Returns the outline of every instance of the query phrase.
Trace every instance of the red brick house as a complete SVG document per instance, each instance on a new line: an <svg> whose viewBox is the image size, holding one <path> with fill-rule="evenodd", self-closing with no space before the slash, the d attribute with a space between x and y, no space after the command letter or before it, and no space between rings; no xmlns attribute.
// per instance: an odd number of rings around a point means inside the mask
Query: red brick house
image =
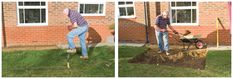
<svg viewBox="0 0 233 79"><path fill-rule="evenodd" d="M231 45L230 23L230 7L231 7L229 2L142 2L124 1L120 1L118 2L119 12L119 42L123 42L144 43L147 41L146 37L148 37L148 42L153 44L157 42L156 41L153 27L156 16L160 14L161 11L169 11L170 13L170 20L171 24L177 31L182 33L186 30L190 30L194 35L198 34L202 34L201 38L210 45L216 45L216 18L219 18L219 40L220 45ZM177 44L178 42L172 38L169 38L171 44ZM145 30L147 29L148 31Z"/></svg>
<svg viewBox="0 0 233 79"><path fill-rule="evenodd" d="M87 42L94 43L104 43L108 42L108 37L112 36L111 32L109 28L110 25L114 24L114 2L110 2L90 1L88 2L84 0L79 2L49 2L44 0L40 1L32 1L28 0L26 1L20 0L16 2L2 2L2 15L3 35L2 39L3 37L2 45L8 46L6 47L13 46L36 45L47 45L66 44L66 35L68 32L66 25L70 24L69 23L69 19L65 16L63 14L63 10L64 8L68 8L79 11L85 18L88 21L89 25L89 32L87 35ZM74 40L77 42L78 38Z"/></svg>

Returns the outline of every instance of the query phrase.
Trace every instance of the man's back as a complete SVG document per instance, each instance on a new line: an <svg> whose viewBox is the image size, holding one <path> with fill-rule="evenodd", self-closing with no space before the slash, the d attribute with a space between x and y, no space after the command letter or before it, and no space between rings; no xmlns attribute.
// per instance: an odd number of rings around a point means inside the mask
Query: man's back
<svg viewBox="0 0 233 79"><path fill-rule="evenodd" d="M74 10L69 10L68 18L69 16L71 23L72 21L72 24L76 22L78 26L88 25L86 24L88 24L84 17L81 16L81 14Z"/></svg>

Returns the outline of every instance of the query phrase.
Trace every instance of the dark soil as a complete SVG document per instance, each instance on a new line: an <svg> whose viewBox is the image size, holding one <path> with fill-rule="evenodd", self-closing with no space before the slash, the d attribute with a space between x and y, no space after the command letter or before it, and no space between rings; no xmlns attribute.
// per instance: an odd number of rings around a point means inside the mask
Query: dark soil
<svg viewBox="0 0 233 79"><path fill-rule="evenodd" d="M184 51L184 50L177 49L173 49L169 50L170 55L167 56L165 53L162 53L158 54L158 49L148 49L147 51L134 57L134 58L129 60L128 62L131 63L149 64L155 64L160 65L158 64L173 66L188 67L196 69L201 69L201 70L205 69L206 60L207 50L208 49L193 49Z"/></svg>

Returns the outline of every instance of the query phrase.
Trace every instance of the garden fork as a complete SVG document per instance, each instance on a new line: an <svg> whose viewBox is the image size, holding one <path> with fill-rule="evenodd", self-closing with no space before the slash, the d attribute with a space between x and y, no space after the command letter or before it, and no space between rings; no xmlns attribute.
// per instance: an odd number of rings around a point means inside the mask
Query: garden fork
<svg viewBox="0 0 233 79"><path fill-rule="evenodd" d="M66 60L67 58L67 68L70 68L70 62L69 64L70 58L70 53L67 53Z"/></svg>

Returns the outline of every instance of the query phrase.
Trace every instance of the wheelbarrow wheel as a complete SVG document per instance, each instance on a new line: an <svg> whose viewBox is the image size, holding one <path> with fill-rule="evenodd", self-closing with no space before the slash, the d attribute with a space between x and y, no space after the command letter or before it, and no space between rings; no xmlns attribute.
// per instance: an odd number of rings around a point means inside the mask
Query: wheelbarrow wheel
<svg viewBox="0 0 233 79"><path fill-rule="evenodd" d="M198 49L201 49L206 48L206 44L202 41L201 40L197 40L195 43L195 47Z"/></svg>

